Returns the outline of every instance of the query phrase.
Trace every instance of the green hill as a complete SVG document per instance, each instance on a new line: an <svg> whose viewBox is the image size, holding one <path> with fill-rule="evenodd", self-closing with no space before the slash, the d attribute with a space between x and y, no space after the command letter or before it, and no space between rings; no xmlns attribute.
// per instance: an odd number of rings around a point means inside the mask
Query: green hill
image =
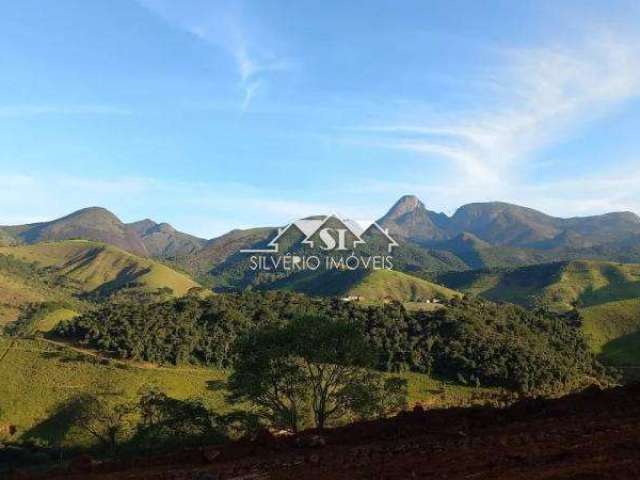
<svg viewBox="0 0 640 480"><path fill-rule="evenodd" d="M299 273L268 284L267 289L277 289L293 291L318 296L358 297L363 302L381 302L387 300L395 300L403 303L414 302L426 302L434 299L445 300L461 294L455 291L411 275L396 271L390 270L356 271L332 270L321 274L311 273Z"/></svg>
<svg viewBox="0 0 640 480"><path fill-rule="evenodd" d="M366 301L393 300L403 302L425 302L435 300L446 300L461 295L453 290L401 272L386 270L377 270L369 273L345 292L346 296L359 297Z"/></svg>
<svg viewBox="0 0 640 480"><path fill-rule="evenodd" d="M73 292L60 283L53 275L34 264L21 260L10 254L0 253L0 326L14 321L18 318L21 306L33 303L54 302L73 306L80 302L73 299Z"/></svg>
<svg viewBox="0 0 640 480"><path fill-rule="evenodd" d="M62 308L74 311L82 308L81 299L106 297L117 292L128 292L155 293L162 290L176 296L181 296L199 285L189 277L153 260L136 256L110 245L80 240L5 247L0 247L0 325L16 320L21 306L29 303L52 302L60 303ZM52 326L51 321L44 321L45 326Z"/></svg>
<svg viewBox="0 0 640 480"><path fill-rule="evenodd" d="M150 259L138 257L114 246L82 240L73 240L51 243L40 243L35 245L0 248L0 255L12 255L26 262L32 262L46 268L67 279L78 290L89 293L107 293L125 287L136 287L146 291L152 291L162 288L171 288L176 296L184 295L191 288L200 286L186 275L175 271L164 265Z"/></svg>
<svg viewBox="0 0 640 480"><path fill-rule="evenodd" d="M583 309L582 313L584 318L583 329L594 351L599 354L606 363L618 366L640 366L640 298L635 299L616 301L590 307Z"/></svg>
<svg viewBox="0 0 640 480"><path fill-rule="evenodd" d="M488 270L452 273L441 276L440 280L449 287L497 301L506 301L530 307L546 306L558 311L566 311L577 307L584 319L583 330L593 349L604 363L617 366L636 368L640 366L640 264L626 264L590 261L574 261L526 267L510 270Z"/></svg>
<svg viewBox="0 0 640 480"><path fill-rule="evenodd" d="M68 215L51 221L32 224L0 227L5 233L19 241L19 243L33 244L41 242L52 242L79 238L111 244L138 255L146 256L148 253L142 241L135 231L120 221L112 212L100 207L91 207L79 210Z"/></svg>
<svg viewBox="0 0 640 480"><path fill-rule="evenodd" d="M83 353L43 340L10 339L0 336L0 408L2 412L0 424L11 424L17 426L17 435L20 439L37 441L50 445L68 444L74 445L83 440L73 432L68 432L64 427L66 419L55 415L58 406L74 395L99 391L107 388L119 391L124 400L134 398L143 386L156 386L176 398L202 397L216 410L228 409L221 393L208 389L208 382L224 379L222 371L202 368L160 368L149 366L134 366L126 363L101 359L89 353Z"/></svg>
<svg viewBox="0 0 640 480"><path fill-rule="evenodd" d="M608 262L586 261L572 261L538 265L509 270L486 270L450 273L441 276L440 280L449 287L468 293L479 295L495 301L506 301L528 306L539 306L544 305L557 310L564 311L571 309L575 306L587 307L615 301L640 297L640 264L623 264Z"/></svg>

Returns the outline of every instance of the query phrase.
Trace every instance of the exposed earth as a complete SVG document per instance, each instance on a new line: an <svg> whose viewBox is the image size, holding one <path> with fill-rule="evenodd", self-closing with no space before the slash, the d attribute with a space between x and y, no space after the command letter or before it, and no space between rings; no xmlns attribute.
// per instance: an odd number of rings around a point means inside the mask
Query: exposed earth
<svg viewBox="0 0 640 480"><path fill-rule="evenodd" d="M246 480L269 479L482 479L502 480L521 479L533 480L542 479L640 479L640 384L602 391L596 388L555 400L524 400L506 409L478 408L425 411L420 407L391 419L358 423L317 433L311 430L294 436L276 438L266 433L251 441L242 441L223 446L176 452L169 455L112 463L98 463L87 457L76 458L66 469L48 473L38 478L90 480L125 479L132 480L227 479ZM28 478L17 473L16 478Z"/></svg>

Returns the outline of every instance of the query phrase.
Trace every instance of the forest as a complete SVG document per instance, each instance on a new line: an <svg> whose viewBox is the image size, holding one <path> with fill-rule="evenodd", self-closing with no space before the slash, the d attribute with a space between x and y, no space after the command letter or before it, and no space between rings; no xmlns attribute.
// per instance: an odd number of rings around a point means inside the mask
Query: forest
<svg viewBox="0 0 640 480"><path fill-rule="evenodd" d="M105 303L79 317L61 323L51 335L107 353L118 358L173 365L197 364L229 369L235 364L239 339L262 329L284 326L306 315L350 322L359 332L375 356L372 366L382 372L414 371L473 386L495 386L526 394L556 394L593 383L607 384L615 374L598 363L579 330L580 318L577 313L559 315L542 309L530 310L511 304L499 304L476 298L456 298L431 311L409 311L399 303L368 305L334 299L319 299L288 292L249 292L217 295L205 300L193 295L159 303Z"/></svg>

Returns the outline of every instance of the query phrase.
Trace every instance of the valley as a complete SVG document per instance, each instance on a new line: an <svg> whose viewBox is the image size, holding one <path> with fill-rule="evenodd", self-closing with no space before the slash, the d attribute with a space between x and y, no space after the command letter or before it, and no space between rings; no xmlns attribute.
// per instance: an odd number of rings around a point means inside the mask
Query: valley
<svg viewBox="0 0 640 480"><path fill-rule="evenodd" d="M640 379L640 264L636 263L637 218L626 214L563 220L506 204L475 204L461 208L453 217L430 212L415 197L403 197L380 221L401 243L393 255L394 270L251 272L248 258L238 250L264 246L275 233L275 227L235 230L212 240L201 239L148 219L127 224L105 209L88 208L51 222L15 227L0 227L0 324L5 328L0 340L0 428L12 428L11 443L35 442L44 448L95 449L94 439L76 425L66 406L94 395L135 406L144 392L158 391L176 405L196 405L218 418L252 415L260 411L248 401L232 401L228 389L235 369L237 342L251 332L274 329L307 315L357 324L376 357L372 367L384 378L405 384L407 409L417 404L429 409L479 405L506 406L524 396L556 397L596 384L603 388ZM383 245L371 238L362 254L375 255ZM286 252L303 254L292 237Z"/></svg>

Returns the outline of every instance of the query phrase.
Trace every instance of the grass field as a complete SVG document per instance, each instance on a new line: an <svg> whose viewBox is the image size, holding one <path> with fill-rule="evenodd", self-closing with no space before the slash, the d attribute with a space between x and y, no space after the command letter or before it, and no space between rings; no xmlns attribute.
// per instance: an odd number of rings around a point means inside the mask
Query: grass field
<svg viewBox="0 0 640 480"><path fill-rule="evenodd" d="M445 300L461 295L453 290L401 272L386 270L375 270L365 276L347 291L345 295L361 297L365 301L373 301L394 300L402 302L423 302L434 299Z"/></svg>
<svg viewBox="0 0 640 480"><path fill-rule="evenodd" d="M556 304L560 308L569 308L573 303L577 302L579 306L586 307L622 300L640 298L640 264L622 264L607 262L581 261L575 261L569 263L562 268L554 282L545 288L541 296L542 301L552 304Z"/></svg>
<svg viewBox="0 0 640 480"><path fill-rule="evenodd" d="M99 392L107 389L120 392L123 399L134 399L142 387L156 385L168 394L177 398L201 397L212 408L220 412L229 411L234 407L225 402L224 392L211 388L211 382L225 380L227 374L220 370L192 367L161 368L148 365L136 365L118 361L107 360L41 339L29 340L0 337L0 424L14 424L18 430L16 438L25 440L29 439L49 445L76 445L87 441L83 437L63 436L67 430L62 426L63 420L49 418L66 400L80 393ZM423 375L411 373L402 373L409 383L410 405L419 402L430 407L455 406L481 403L486 399L495 399L500 392L492 389L482 389L446 384Z"/></svg>
<svg viewBox="0 0 640 480"><path fill-rule="evenodd" d="M582 311L584 318L583 330L588 339L593 350L607 363L622 366L627 365L640 366L640 298L636 299L617 301L586 308Z"/></svg>
<svg viewBox="0 0 640 480"><path fill-rule="evenodd" d="M34 302L54 301L68 303L74 308L79 296L90 293L99 296L103 296L119 290L132 288L144 292L155 292L163 288L170 288L174 295L181 296L187 293L189 289L200 286L187 275L173 270L167 266L152 260L135 256L115 247L93 242L78 240L69 240L61 242L46 243L24 246L0 247L0 257L14 259L6 265L0 265L0 324L5 324L16 319L20 305Z"/></svg>
<svg viewBox="0 0 640 480"><path fill-rule="evenodd" d="M52 330L62 321L69 320L79 315L79 313L73 310L66 308L61 308L48 314L41 319L36 326L36 328L38 331L46 333Z"/></svg>
<svg viewBox="0 0 640 480"><path fill-rule="evenodd" d="M79 393L98 392L107 389L122 392L123 399L133 399L142 387L155 385L176 398L201 397L212 407L221 411L229 408L220 392L209 389L208 382L224 379L226 374L217 370L198 368L160 368L132 366L122 362L108 361L42 340L13 340L0 336L0 409L3 413L0 422L15 425L21 438L38 440L48 443L58 441L61 429L52 423L48 429L47 418L66 400Z"/></svg>
<svg viewBox="0 0 640 480"><path fill-rule="evenodd" d="M56 273L65 277L82 291L91 292L100 289L109 290L128 285L134 285L151 291L166 287L171 288L176 295L184 295L190 288L200 286L186 275L175 271L165 265L146 258L138 257L113 246L81 240L66 241L13 247L0 247L0 254L12 255L26 262L38 263L40 266L53 268Z"/></svg>
<svg viewBox="0 0 640 480"><path fill-rule="evenodd" d="M609 302L636 298L640 298L640 264L622 264L610 262L584 261L573 261L550 264L544 264L504 271L478 271L447 274L442 277L444 282L450 287L468 293L483 296L491 300L506 301L526 306L545 305L560 311L570 310L575 305L587 307Z"/></svg>

